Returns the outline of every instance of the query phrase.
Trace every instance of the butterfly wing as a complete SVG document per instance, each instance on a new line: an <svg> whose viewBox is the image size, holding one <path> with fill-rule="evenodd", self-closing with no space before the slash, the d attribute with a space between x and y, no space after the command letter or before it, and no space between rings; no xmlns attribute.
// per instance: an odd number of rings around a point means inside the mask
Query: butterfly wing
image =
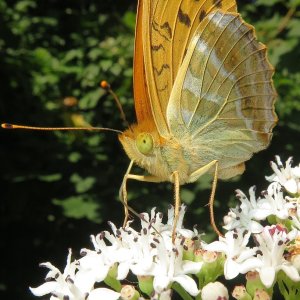
<svg viewBox="0 0 300 300"><path fill-rule="evenodd" d="M199 158L198 163L201 167L213 160L219 160L219 178L227 178L243 172L243 162L249 159L253 154L267 147L271 138L271 132L277 120L274 110L274 105L276 94L272 81L273 69L266 56L266 47L257 41L253 27L245 23L238 14L215 11L208 15L198 27L192 40L184 61L181 66L173 88L167 112L168 124L173 135L179 139L190 138L189 143Z"/></svg>
<svg viewBox="0 0 300 300"><path fill-rule="evenodd" d="M144 61L143 48L143 43L142 36L143 38L142 28L143 16L142 5L142 1L139 1L138 4L136 22L135 41L134 60L133 71L134 75L133 77L134 91L135 107L138 124L144 121L144 120L148 120L148 122L154 123L153 115L152 114L146 82Z"/></svg>
<svg viewBox="0 0 300 300"><path fill-rule="evenodd" d="M166 117L166 112L168 103L172 88L180 66L182 63L190 41L199 24L207 14L217 9L221 9L225 11L236 11L236 4L234 0L202 0L198 1L184 0L139 0L137 19L135 47L134 74L134 90L135 106L138 122L146 120L150 120L154 121L159 132L163 136L168 134L169 130Z"/></svg>

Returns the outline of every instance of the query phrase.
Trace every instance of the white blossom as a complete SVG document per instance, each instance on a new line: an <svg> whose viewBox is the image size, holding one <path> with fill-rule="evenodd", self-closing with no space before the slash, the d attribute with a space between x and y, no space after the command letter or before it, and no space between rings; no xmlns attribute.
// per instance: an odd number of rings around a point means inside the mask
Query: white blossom
<svg viewBox="0 0 300 300"><path fill-rule="evenodd" d="M114 269L117 271L116 280L121 280L125 279L130 271L137 276L153 276L153 290L159 294L164 293L164 296L167 300L169 294L164 292L169 289L173 282L176 282L189 293L195 297L199 292L196 281L190 276L199 272L203 262L195 262L183 259L184 243L186 238L190 239L198 236L197 231L183 228L183 218L185 213L186 207L182 205L180 211L174 238L173 237L173 230L174 210L172 206L168 212L168 220L165 225L162 221L163 216L153 208L150 214L145 213L141 215L141 229L139 232L130 227L130 221L125 228L118 228L110 222L111 232L106 231L94 236L92 234L91 239L94 249L92 250L85 248L81 250L82 258L72 263L69 254L67 266L63 274L56 268L49 263L43 264L50 269L48 277L55 278L55 279L37 288L30 289L35 295L40 296L51 293L60 300L65 295L71 299L89 299L95 295L103 293L109 294L106 299L110 299L110 296L118 298L119 293L114 294L113 291L98 288L94 289L95 283L100 283L107 279L110 271Z"/></svg>
<svg viewBox="0 0 300 300"><path fill-rule="evenodd" d="M289 193L294 194L299 194L300 192L300 163L297 167L292 167L292 157L290 157L286 162L284 167L279 156L275 156L276 162L277 163L271 162L271 168L273 169L274 173L273 175L265 177L268 181L272 181L279 182Z"/></svg>
<svg viewBox="0 0 300 300"><path fill-rule="evenodd" d="M67 260L67 264L62 274L59 269L54 266L50 263L43 263L40 265L47 268L50 270L46 276L46 282L38 287L34 288L30 288L31 292L36 296L43 296L51 293L50 300L57 300L55 299L63 300L67 298L71 300L95 300L100 298L110 300L116 300L119 298L120 294L112 290L105 288L99 288L93 289L94 284L94 280L87 276L83 277L79 276L78 267L78 261L71 262L71 250L69 250L69 254Z"/></svg>
<svg viewBox="0 0 300 300"><path fill-rule="evenodd" d="M269 186L267 190L263 194L264 197L259 201L258 206L260 209L268 212L268 215L273 215L282 220L289 218L290 214L290 210L294 208L295 207L295 203L286 199L284 196L281 185L277 182L272 182Z"/></svg>
<svg viewBox="0 0 300 300"><path fill-rule="evenodd" d="M274 282L276 273L280 270L284 271L288 277L289 277L294 281L299 281L300 277L296 267L290 262L285 259L284 254L288 243L293 240L297 237L298 232L297 230L293 230L289 232L279 226L274 225L272 226L266 226L262 232L262 233L255 235L258 245L257 254L257 258L262 262L261 266L257 267L256 269L259 273L262 283L268 288L272 286Z"/></svg>
<svg viewBox="0 0 300 300"><path fill-rule="evenodd" d="M258 205L260 198L256 199L255 192L255 187L249 188L249 199L241 190L237 190L236 193L237 198L240 200L241 204L235 208L231 209L227 216L225 218L225 224L224 228L228 230L232 230L237 228L246 230L253 233L257 233L262 231L263 227L258 221L263 220L269 215L269 211L263 209Z"/></svg>
<svg viewBox="0 0 300 300"><path fill-rule="evenodd" d="M151 275L154 277L153 286L156 292L161 293L165 290L167 290L172 283L175 282L179 283L187 292L194 296L196 296L199 292L195 281L188 275L197 273L200 271L202 264L201 262L186 261L182 259L183 253L183 245L182 241L186 238L191 238L195 236L194 232L189 230L183 229L182 222L185 211L185 206L182 206L180 212L177 228L179 233L174 242L172 242L173 221L173 208L169 209L168 218L168 222L166 226L156 227L154 222L152 223L155 227L156 231L152 231L144 227L137 243L140 248L143 249L142 254L136 262L131 267L132 272L136 275L140 276Z"/></svg>
<svg viewBox="0 0 300 300"><path fill-rule="evenodd" d="M154 267L153 274L154 278L153 285L155 290L160 293L165 290L169 287L171 283L176 282L180 284L190 295L196 296L199 292L196 282L188 274L195 274L199 272L202 266L203 262L198 262L186 261L182 259L183 252L183 248L178 246L178 239L176 242L177 245L173 248L171 252L166 251L165 243L158 243L157 248L157 254Z"/></svg>
<svg viewBox="0 0 300 300"><path fill-rule="evenodd" d="M239 274L244 274L262 265L261 261L255 257L257 249L256 247L252 248L247 246L251 233L240 230L233 231L228 231L225 235L225 237L219 237L219 241L212 242L212 243L207 245L203 245L204 250L213 251L224 253L226 257L224 267L224 275L226 279L231 279L235 278Z"/></svg>

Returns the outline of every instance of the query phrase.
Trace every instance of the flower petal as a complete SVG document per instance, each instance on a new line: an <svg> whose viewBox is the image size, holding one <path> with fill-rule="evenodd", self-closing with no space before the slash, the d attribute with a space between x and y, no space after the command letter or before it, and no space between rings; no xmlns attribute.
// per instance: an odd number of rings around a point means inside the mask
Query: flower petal
<svg viewBox="0 0 300 300"><path fill-rule="evenodd" d="M248 272L249 271L253 270L262 266L263 264L261 260L255 257L251 258L250 258L239 264L239 272L242 274L244 274Z"/></svg>
<svg viewBox="0 0 300 300"><path fill-rule="evenodd" d="M180 284L189 294L193 296L197 296L199 294L200 290L198 289L196 284L194 280L190 277L186 275L181 275L174 277L174 281Z"/></svg>
<svg viewBox="0 0 300 300"><path fill-rule="evenodd" d="M120 263L118 267L118 271L117 280L121 280L125 279L128 274L129 270L129 264L127 262L123 262L121 263Z"/></svg>
<svg viewBox="0 0 300 300"><path fill-rule="evenodd" d="M282 267L281 265L281 270L283 270L286 274L288 277L294 281L300 281L300 277L298 272L296 268L292 265L283 265Z"/></svg>
<svg viewBox="0 0 300 300"><path fill-rule="evenodd" d="M159 300L171 300L172 290L170 289L166 291L164 291L162 292L159 297Z"/></svg>
<svg viewBox="0 0 300 300"><path fill-rule="evenodd" d="M107 288L98 288L94 290L92 290L87 299L90 300L97 300L101 299L110 300L118 300L120 297L120 293L114 291Z"/></svg>
<svg viewBox="0 0 300 300"><path fill-rule="evenodd" d="M208 251L222 252L226 252L227 248L228 250L228 245L227 247L226 243L218 241L215 241L209 244L204 245L203 248Z"/></svg>
<svg viewBox="0 0 300 300"><path fill-rule="evenodd" d="M230 258L229 258L225 261L224 268L224 275L226 279L230 280L238 276L239 272L239 265L234 261Z"/></svg>
<svg viewBox="0 0 300 300"><path fill-rule="evenodd" d="M170 283L170 281L168 277L163 275L161 276L155 276L153 282L153 286L156 292L160 293L167 288Z"/></svg>
<svg viewBox="0 0 300 300"><path fill-rule="evenodd" d="M197 274L200 270L203 264L203 262L195 262L186 260L182 262L182 268L184 273L195 274Z"/></svg>
<svg viewBox="0 0 300 300"><path fill-rule="evenodd" d="M43 296L52 292L55 291L58 286L57 282L55 281L50 281L52 282L47 282L43 284L38 287L34 288L29 288L32 293L36 296Z"/></svg>
<svg viewBox="0 0 300 300"><path fill-rule="evenodd" d="M286 181L284 185L285 189L289 192L293 194L297 193L297 184L295 180L294 179L290 179Z"/></svg>
<svg viewBox="0 0 300 300"><path fill-rule="evenodd" d="M95 277L94 273L89 271L84 270L80 270L76 273L75 284L80 290L81 291L86 292L90 291L93 287L95 283Z"/></svg>
<svg viewBox="0 0 300 300"><path fill-rule="evenodd" d="M266 268L262 268L259 271L260 278L263 284L268 288L270 288L272 285L274 281L275 277L275 269L272 267L264 267Z"/></svg>

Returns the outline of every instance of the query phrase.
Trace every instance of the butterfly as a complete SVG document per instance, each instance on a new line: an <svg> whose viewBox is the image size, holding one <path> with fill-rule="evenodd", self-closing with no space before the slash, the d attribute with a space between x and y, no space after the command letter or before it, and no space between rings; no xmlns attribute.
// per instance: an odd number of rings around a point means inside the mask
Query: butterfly
<svg viewBox="0 0 300 300"><path fill-rule="evenodd" d="M140 0L138 4L136 28L134 64L134 99L137 122L118 137L131 161L122 184L122 191L126 202L126 181L130 179L153 182L170 181L175 185L175 216L178 215L180 201L179 190L180 185L195 181L205 173L212 173L214 180L210 202L212 226L219 233L213 220L212 205L217 178L226 179L245 172L245 161L249 160L253 154L267 147L272 136L272 130L277 120L274 108L276 92L272 82L273 68L266 57L266 47L257 41L253 27L245 23L237 11L235 0ZM131 168L134 163L147 170L150 175L146 176L131 174Z"/></svg>
<svg viewBox="0 0 300 300"><path fill-rule="evenodd" d="M213 201L218 179L227 179L243 173L245 169L245 161L249 160L253 154L264 149L269 145L277 118L274 108L276 93L272 80L274 70L267 58L266 46L257 41L254 28L245 22L238 13L235 1L231 0L139 0L137 10L134 61L134 99L137 122L119 134L119 140L131 161L125 174L120 190L120 196L125 206L125 223L128 217L127 192L126 184L129 179L134 180L152 182L170 181L174 184L175 196L174 229L175 231L180 205L180 186L186 183L194 182L207 172L213 175L213 182L210 200L210 213L212 226L217 233L221 234L216 227L213 216ZM134 163L150 173L144 176L131 173ZM2 127L13 128L14 125L3 124ZM102 130L92 126L89 130ZM50 128L62 130L67 128ZM85 128L73 128L79 130Z"/></svg>

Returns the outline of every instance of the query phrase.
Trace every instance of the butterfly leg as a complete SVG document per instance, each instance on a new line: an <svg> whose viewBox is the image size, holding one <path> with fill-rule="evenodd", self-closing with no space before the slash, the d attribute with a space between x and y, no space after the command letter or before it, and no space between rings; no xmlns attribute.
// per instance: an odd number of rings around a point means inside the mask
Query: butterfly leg
<svg viewBox="0 0 300 300"><path fill-rule="evenodd" d="M135 161L131 160L123 179L119 192L119 198L122 203L123 203L124 207L124 219L123 226L124 228L128 220L129 214L128 206L127 189L126 187L127 183L128 176L132 168L134 162Z"/></svg>
<svg viewBox="0 0 300 300"><path fill-rule="evenodd" d="M209 205L210 219L211 224L214 230L219 236L223 236L223 235L218 229L215 222L214 215L214 201L216 189L218 176L218 162L216 162L215 166L214 179L213 177L212 189L209 201Z"/></svg>
<svg viewBox="0 0 300 300"><path fill-rule="evenodd" d="M146 182L151 182L156 183L161 182L161 179L155 176L147 175L149 176L130 174L130 171L132 167L133 163L133 161L131 161L126 173L125 173L122 184L120 190L120 199L124 206L125 216L124 222L123 226L125 226L128 219L129 214L129 210L134 213L132 214L138 215L137 213L128 206L127 195L127 187L126 189L127 180L130 179ZM180 204L181 203L180 198L180 192L179 175L178 171L175 171L172 175L174 183L174 217L172 237L172 241L174 242L175 238L176 229L179 216Z"/></svg>
<svg viewBox="0 0 300 300"><path fill-rule="evenodd" d="M134 161L132 160L129 165L127 170L124 176L119 192L119 197L124 206L124 211L125 215L124 219L123 226L125 226L128 220L129 215L129 211L130 211L135 215L140 216L135 211L128 206L127 189L127 179L131 179L139 181L150 182L156 183L154 182L162 182L160 181L162 180L157 177L149 175L149 176L130 174Z"/></svg>
<svg viewBox="0 0 300 300"><path fill-rule="evenodd" d="M172 237L172 241L174 244L176 233L176 229L179 216L180 204L181 204L180 195L180 188L179 179L179 175L178 171L174 171L172 175L174 182L174 217L173 226Z"/></svg>
<svg viewBox="0 0 300 300"><path fill-rule="evenodd" d="M219 161L215 160L209 163L201 168L197 170L190 175L190 179L189 182L193 182L203 175L213 167L215 168L214 173L213 181L212 185L212 189L209 200L209 204L210 218L211 224L214 230L219 236L223 236L223 235L218 229L215 222L214 215L214 209L213 207L215 194L216 190L218 175L218 162Z"/></svg>

